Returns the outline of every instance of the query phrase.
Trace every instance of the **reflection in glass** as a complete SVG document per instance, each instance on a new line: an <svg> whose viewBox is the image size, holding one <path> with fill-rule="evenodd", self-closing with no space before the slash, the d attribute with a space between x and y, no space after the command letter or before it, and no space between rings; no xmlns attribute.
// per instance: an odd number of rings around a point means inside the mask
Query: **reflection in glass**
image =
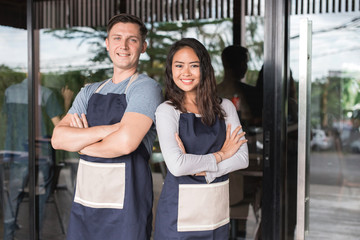
<svg viewBox="0 0 360 240"><path fill-rule="evenodd" d="M28 152L28 81L26 77L26 30L17 30L5 27L0 27L0 34L5 44L0 47L3 54L0 55L0 168L1 183L0 188L1 192L0 197L1 208L0 215L0 238L9 239L29 239L29 220ZM67 214L70 210L77 164L77 154L60 151L54 151L51 147L50 140L54 126L58 123L68 110L76 94L85 83L86 75L80 70L71 70L58 71L58 66L53 68L46 68L35 82L39 82L37 98L38 105L35 110L38 120L36 134L36 193L38 226L41 238L46 239L65 239L67 220ZM40 30L40 51L46 49L40 53L40 58L45 59L49 56L56 56L66 60L75 56L67 56L61 48L57 49L59 43ZM72 49L76 49L77 44L68 42L69 46L73 46ZM20 58L18 51L23 53ZM57 45L51 47L47 48L53 44Z"/></svg>
<svg viewBox="0 0 360 240"><path fill-rule="evenodd" d="M0 239L13 239L15 233L22 225L19 215L20 205L23 199L27 181L28 171L28 143L27 92L26 74L13 66L8 66L18 60L25 60L27 55L21 56L17 55L10 59L9 51L3 49L17 48L26 52L26 31L0 26L0 34L3 41L0 62L0 202L1 206L0 211ZM19 64L20 68L26 69L25 65ZM28 210L25 206L24 210L28 212ZM18 53L15 49L14 54Z"/></svg>
<svg viewBox="0 0 360 240"><path fill-rule="evenodd" d="M359 92L360 86L359 62L360 58L358 43L359 32L352 27L357 26L359 21L355 13L335 13L331 14L325 14L302 16L309 18L313 24L312 76L311 97L311 138L310 143L311 151L309 160L310 165L309 180L310 200L309 217L309 232L306 239L315 239L323 238L332 239L356 239L359 235L360 224L359 220L360 208L359 202L360 198L360 176L359 153L357 149L357 142L360 141L358 113L360 108L359 104L360 96ZM294 73L296 83L298 78L297 66L298 32L299 20L303 17L297 16L291 16L290 66Z"/></svg>
<svg viewBox="0 0 360 240"><path fill-rule="evenodd" d="M4 151L3 160L6 165L7 177L4 178L4 183L5 196L3 204L4 210L4 239L13 239L15 235L15 230L21 227L18 220L20 205L29 194L28 177L28 121L28 80L26 77L22 82L9 86L5 91L5 98L2 110L5 116L6 126L5 144ZM45 123L50 120L54 126L59 122L62 110L53 93L50 89L41 86L39 90L39 107L41 108L40 131L36 149L38 158L37 161L37 184L36 193L39 203L39 224L41 227L45 205L51 190L51 185L53 173L53 162L49 139L50 129L48 129Z"/></svg>
<svg viewBox="0 0 360 240"><path fill-rule="evenodd" d="M248 168L233 172L229 174L230 182L230 197L231 239L256 239L260 235L262 189L263 163L262 159L263 147L262 109L263 105L263 81L266 80L262 74L261 67L263 59L263 17L248 16L245 18L246 24L246 46L226 45L222 51L221 55L223 70L217 89L220 97L227 98L232 101L235 106L239 116L243 130L246 132L246 136L249 152L249 164Z"/></svg>

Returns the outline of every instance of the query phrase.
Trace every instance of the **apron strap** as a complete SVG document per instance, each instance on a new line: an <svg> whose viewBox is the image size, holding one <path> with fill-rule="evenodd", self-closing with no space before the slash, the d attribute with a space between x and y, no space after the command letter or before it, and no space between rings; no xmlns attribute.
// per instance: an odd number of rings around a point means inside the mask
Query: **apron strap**
<svg viewBox="0 0 360 240"><path fill-rule="evenodd" d="M112 79L109 79L102 84L96 89L95 93L97 93Z"/></svg>
<svg viewBox="0 0 360 240"><path fill-rule="evenodd" d="M137 71L134 75L133 74L128 84L127 85L124 93L126 94L128 88L131 84L133 82L136 80L139 74Z"/></svg>
<svg viewBox="0 0 360 240"><path fill-rule="evenodd" d="M127 85L125 91L125 95L126 93L126 92L131 83L135 81L137 78L139 74L137 71L136 73L132 75L130 79L128 84ZM96 89L95 93L97 93L110 81L112 80L110 79L109 79L102 84Z"/></svg>

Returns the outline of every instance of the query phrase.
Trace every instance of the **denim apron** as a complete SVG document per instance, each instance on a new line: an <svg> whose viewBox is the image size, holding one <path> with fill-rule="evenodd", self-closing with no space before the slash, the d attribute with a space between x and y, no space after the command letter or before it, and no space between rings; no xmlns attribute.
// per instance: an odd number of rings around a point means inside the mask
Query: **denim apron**
<svg viewBox="0 0 360 240"><path fill-rule="evenodd" d="M217 178L210 184L206 183L205 177L201 176L186 176L176 177L168 170L165 180L157 209L154 240L178 239L185 240L199 239L214 240L227 240L229 235L229 185L228 174ZM192 113L181 113L179 121L179 135L183 143L187 153L192 154L203 155L215 152L220 150L226 138L226 128L224 120L217 119L215 123L210 127L205 125L201 122L201 118Z"/></svg>
<svg viewBox="0 0 360 240"><path fill-rule="evenodd" d="M153 202L152 179L151 171L148 162L150 155L142 142L137 149L129 155L113 158L103 158L80 155L80 157L74 201L72 206L67 238L69 240L116 240L120 239L129 240L141 240L150 239L152 227L152 206ZM109 93L105 95L97 93L107 82L100 86L94 94L90 98L87 110L87 118L89 126L108 125L120 122L127 106L126 97L126 91L129 85L138 77L136 73L130 80L124 94L119 94ZM121 148L121 144L117 147Z"/></svg>

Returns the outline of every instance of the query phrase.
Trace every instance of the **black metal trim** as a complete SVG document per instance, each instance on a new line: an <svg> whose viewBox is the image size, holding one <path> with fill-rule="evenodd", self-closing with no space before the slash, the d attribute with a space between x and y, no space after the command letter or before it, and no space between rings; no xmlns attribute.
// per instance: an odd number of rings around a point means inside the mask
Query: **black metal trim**
<svg viewBox="0 0 360 240"><path fill-rule="evenodd" d="M241 45L241 27L242 27L241 23L242 1L234 1L233 10L233 44L236 45Z"/></svg>
<svg viewBox="0 0 360 240"><path fill-rule="evenodd" d="M38 239L38 222L36 217L37 213L35 187L36 182L35 178L36 174L36 166L35 162L36 158L35 146L36 126L35 115L36 111L35 106L36 101L35 96L35 63L34 40L34 11L33 0L27 0L27 16L28 56L28 117L29 125L28 129L29 147L28 172L29 170L29 239L34 240Z"/></svg>
<svg viewBox="0 0 360 240"><path fill-rule="evenodd" d="M264 149L263 193L262 212L262 239L275 239L273 240L285 239L285 223L286 219L285 204L285 196L286 192L285 188L286 164L286 131L287 121L286 117L287 111L285 105L287 99L286 88L286 84L288 72L288 30L287 30L290 13L290 0L286 1L269 0L265 2L265 20L264 61L264 96L263 109L267 109L263 113Z"/></svg>

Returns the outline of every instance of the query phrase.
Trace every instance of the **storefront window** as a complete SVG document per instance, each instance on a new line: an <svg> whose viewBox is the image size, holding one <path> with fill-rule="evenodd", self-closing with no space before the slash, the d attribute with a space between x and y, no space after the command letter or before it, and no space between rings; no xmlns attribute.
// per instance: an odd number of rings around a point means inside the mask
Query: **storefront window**
<svg viewBox="0 0 360 240"><path fill-rule="evenodd" d="M352 13L334 13L297 16L291 16L290 49L290 65L296 84L299 78L298 68L299 20L305 17L312 21L313 28L312 53L311 107L310 129L311 133L310 147L311 149L309 161L310 170L308 174L310 195L308 216L307 239L317 239L321 238L334 239L356 238L359 234L359 192L360 182L359 147L360 136L359 132L360 90L360 79L359 64L360 56L359 47L358 14Z"/></svg>
<svg viewBox="0 0 360 240"><path fill-rule="evenodd" d="M28 104L27 91L27 34L26 30L0 26L1 45L0 50L2 53L0 57L0 191L1 212L0 219L0 234L2 239L12 239L15 232L24 225L28 224L28 219L19 218L18 216L25 213L28 214L28 208L25 203L20 206L19 202L23 202L26 194L28 171L28 125L27 108Z"/></svg>

